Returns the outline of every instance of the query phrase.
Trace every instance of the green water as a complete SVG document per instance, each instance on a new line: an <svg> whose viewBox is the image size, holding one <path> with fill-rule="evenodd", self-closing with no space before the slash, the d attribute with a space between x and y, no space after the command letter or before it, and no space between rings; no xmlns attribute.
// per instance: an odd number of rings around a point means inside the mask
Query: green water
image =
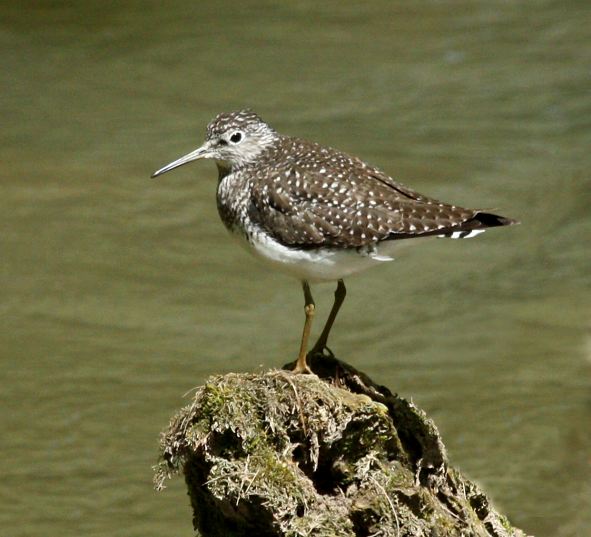
<svg viewBox="0 0 591 537"><path fill-rule="evenodd" d="M524 223L519 227L497 230L471 241L431 241L402 251L398 260L348 280L348 298L332 336L334 352L429 411L439 425L454 463L482 485L514 523L539 536L591 535L591 282L589 245L591 237L591 9L586 1L524 2L205 2L4 2L0 3L1 112L0 229L0 427L0 533L6 537L192 535L190 509L181 479L160 495L151 489L151 466L156 460L158 435L187 392L210 374L273 367L295 357L303 318L300 284L267 271L228 238L215 209L216 172L212 162L197 163L152 181L150 172L201 144L205 125L216 113L250 105L280 131L320 141L362 156L422 192L458 204L493 208ZM329 310L331 286L313 288L321 316Z"/></svg>

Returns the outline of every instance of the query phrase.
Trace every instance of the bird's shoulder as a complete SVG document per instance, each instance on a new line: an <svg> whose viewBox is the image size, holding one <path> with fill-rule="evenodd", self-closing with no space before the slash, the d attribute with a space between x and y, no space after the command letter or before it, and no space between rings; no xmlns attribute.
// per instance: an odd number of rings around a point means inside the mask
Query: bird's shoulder
<svg viewBox="0 0 591 537"><path fill-rule="evenodd" d="M256 179L257 185L267 191L279 190L295 199L316 199L320 201L328 197L333 203L341 195L348 194L341 197L374 198L391 202L412 200L430 203L441 203L437 200L421 194L394 179L380 169L356 157L334 148L294 137L282 137L278 144L269 149L258 161L250 172Z"/></svg>

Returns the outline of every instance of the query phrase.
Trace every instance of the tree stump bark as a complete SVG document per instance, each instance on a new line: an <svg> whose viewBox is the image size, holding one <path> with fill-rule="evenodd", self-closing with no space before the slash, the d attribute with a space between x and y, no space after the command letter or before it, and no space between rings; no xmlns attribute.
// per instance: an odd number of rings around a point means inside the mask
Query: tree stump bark
<svg viewBox="0 0 591 537"><path fill-rule="evenodd" d="M456 470L449 467L445 447L433 422L413 404L371 381L367 376L333 357L313 356L308 361L316 375L295 375L282 369L262 374L230 374L212 377L196 391L192 402L175 416L161 438L161 458L155 476L156 489L163 489L166 478L183 471L193 509L194 528L204 537L253 536L318 536L449 537L454 536L519 537L525 535L494 510L485 494Z"/></svg>

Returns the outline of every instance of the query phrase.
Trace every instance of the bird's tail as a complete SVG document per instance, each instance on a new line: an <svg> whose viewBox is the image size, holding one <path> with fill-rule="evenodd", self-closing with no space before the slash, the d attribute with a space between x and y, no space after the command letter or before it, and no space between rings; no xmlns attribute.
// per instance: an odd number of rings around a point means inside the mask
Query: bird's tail
<svg viewBox="0 0 591 537"><path fill-rule="evenodd" d="M488 228L520 224L517 220L487 212L477 211L473 216L445 233L441 233L437 236L457 239L466 238L470 238L482 233Z"/></svg>

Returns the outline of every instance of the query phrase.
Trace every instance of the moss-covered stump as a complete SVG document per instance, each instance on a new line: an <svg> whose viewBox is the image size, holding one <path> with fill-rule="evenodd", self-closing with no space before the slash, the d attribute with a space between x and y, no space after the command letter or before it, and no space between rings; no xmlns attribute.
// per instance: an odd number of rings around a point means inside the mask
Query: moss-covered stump
<svg viewBox="0 0 591 537"><path fill-rule="evenodd" d="M204 536L497 536L522 536L522 532L511 527L505 518L495 512L487 498L476 486L447 465L445 450L436 428L423 412L407 401L374 384L364 375L339 361L322 359L311 366L319 375L295 375L282 370L261 374L231 374L213 377L197 390L192 403L176 415L161 439L161 461L157 467L155 481L158 489L163 488L165 479L182 470L185 476L194 513L194 527Z"/></svg>

